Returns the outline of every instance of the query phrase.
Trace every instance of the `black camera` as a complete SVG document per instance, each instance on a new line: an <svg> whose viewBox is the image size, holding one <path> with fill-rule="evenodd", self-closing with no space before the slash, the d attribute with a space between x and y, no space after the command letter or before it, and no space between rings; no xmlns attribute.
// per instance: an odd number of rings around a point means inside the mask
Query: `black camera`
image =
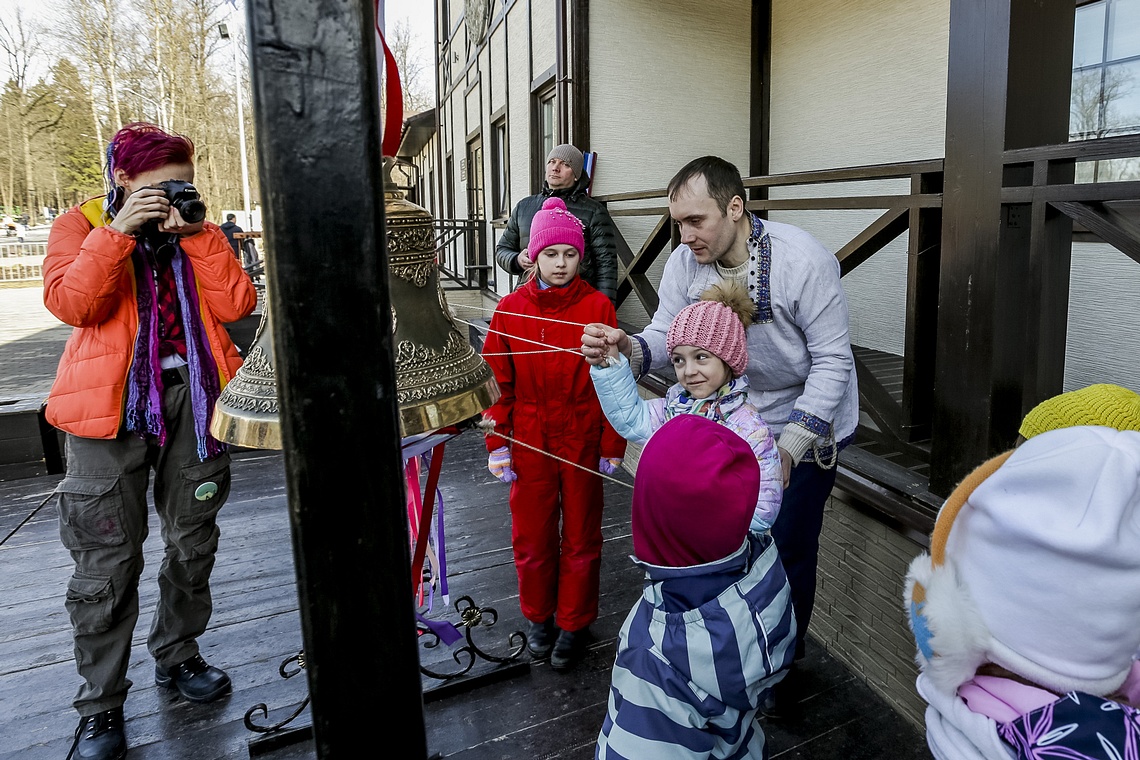
<svg viewBox="0 0 1140 760"><path fill-rule="evenodd" d="M156 187L163 190L170 204L179 211L180 215L187 224L195 224L205 219L206 213L206 207L195 187L190 183L185 181L172 179L157 183Z"/></svg>

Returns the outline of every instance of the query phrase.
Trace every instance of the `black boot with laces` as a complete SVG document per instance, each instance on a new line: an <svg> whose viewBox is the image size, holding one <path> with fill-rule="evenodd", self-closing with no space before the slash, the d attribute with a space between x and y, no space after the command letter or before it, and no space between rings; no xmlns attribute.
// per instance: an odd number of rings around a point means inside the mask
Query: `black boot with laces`
<svg viewBox="0 0 1140 760"><path fill-rule="evenodd" d="M120 760L126 756L127 748L124 730L123 708L120 706L94 715L81 718L80 722L75 734L75 741L67 756L67 760L74 758L81 760Z"/></svg>
<svg viewBox="0 0 1140 760"><path fill-rule="evenodd" d="M187 700L200 703L211 702L231 692L231 681L227 674L219 668L210 665L198 654L172 667L166 668L156 665L155 674L156 685L176 690Z"/></svg>

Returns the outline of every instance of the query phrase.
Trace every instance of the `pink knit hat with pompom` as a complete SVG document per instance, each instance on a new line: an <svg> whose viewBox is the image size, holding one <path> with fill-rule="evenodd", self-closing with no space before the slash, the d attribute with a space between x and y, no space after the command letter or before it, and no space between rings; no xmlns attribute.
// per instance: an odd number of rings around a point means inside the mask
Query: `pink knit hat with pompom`
<svg viewBox="0 0 1140 760"><path fill-rule="evenodd" d="M561 198L553 197L545 201L541 210L535 214L531 223L529 242L527 248L531 259L536 260L541 251L553 245L572 245L584 258L585 248L583 225L576 217L567 210L565 203Z"/></svg>
<svg viewBox="0 0 1140 760"><path fill-rule="evenodd" d="M666 351L671 354L676 346L687 345L705 349L726 363L736 378L745 373L749 361L745 328L751 321L743 307L732 308L736 301L741 301L751 307L749 300L736 283L721 283L702 294L702 300L685 307L675 317L666 335Z"/></svg>

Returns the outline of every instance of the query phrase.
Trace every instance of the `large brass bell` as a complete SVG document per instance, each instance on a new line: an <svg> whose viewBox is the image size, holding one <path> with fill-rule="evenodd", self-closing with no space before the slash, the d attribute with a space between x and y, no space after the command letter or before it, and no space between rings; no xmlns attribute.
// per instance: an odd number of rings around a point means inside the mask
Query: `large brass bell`
<svg viewBox="0 0 1140 760"><path fill-rule="evenodd" d="M438 273L432 217L425 209L408 201L390 178L391 159L385 159L388 170L385 185L385 204L394 344L396 352L397 390L402 438L409 438L470 419L494 403L501 395L490 368L471 346L451 316ZM266 303L258 331L242 367L224 389L216 405L209 432L218 440L250 448L281 449L281 441L269 309Z"/></svg>

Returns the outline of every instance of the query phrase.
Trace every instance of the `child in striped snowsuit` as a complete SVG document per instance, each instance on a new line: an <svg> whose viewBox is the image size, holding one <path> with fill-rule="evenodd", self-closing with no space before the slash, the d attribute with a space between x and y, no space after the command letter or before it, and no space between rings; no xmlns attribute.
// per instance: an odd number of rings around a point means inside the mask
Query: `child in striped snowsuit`
<svg viewBox="0 0 1140 760"><path fill-rule="evenodd" d="M648 441L638 464L632 506L634 560L646 570L644 591L621 628L606 717L596 746L596 760L647 758L767 758L765 738L754 719L766 691L784 677L793 660L796 628L787 579L771 536L748 530L762 481L760 466L748 444L730 429L697 415L680 415L665 423Z"/></svg>

